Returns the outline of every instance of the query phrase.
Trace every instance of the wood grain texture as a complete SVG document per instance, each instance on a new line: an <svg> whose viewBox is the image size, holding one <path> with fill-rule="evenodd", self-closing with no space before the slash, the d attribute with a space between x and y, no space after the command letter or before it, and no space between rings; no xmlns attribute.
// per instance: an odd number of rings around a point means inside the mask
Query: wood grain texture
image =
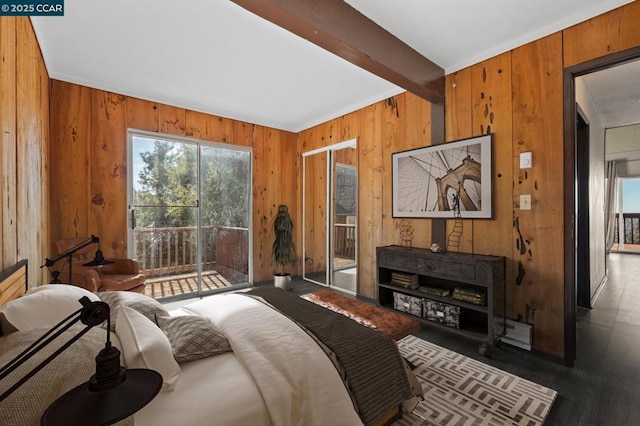
<svg viewBox="0 0 640 426"><path fill-rule="evenodd" d="M563 131L562 122L563 112L562 85L563 77L562 54L562 35L557 33L514 50L512 58L513 112L513 138L515 142L513 152L514 184L514 197L524 194L532 194L532 211L518 210L514 219L515 227L513 237L518 256L513 259L524 269L516 271L517 276L512 302L514 312L526 322L534 325L534 348L553 355L564 356L564 326L561 320L564 314L563 297L563 217ZM532 168L519 170L519 152L532 151L534 160Z"/></svg>
<svg viewBox="0 0 640 426"><path fill-rule="evenodd" d="M125 108L126 124L128 129L142 130L152 132L156 132L160 131L158 104L157 103L131 97L126 98Z"/></svg>
<svg viewBox="0 0 640 426"><path fill-rule="evenodd" d="M615 52L620 51L620 9L616 9L610 12L573 26L563 31L564 45L564 66L568 67L599 57Z"/></svg>
<svg viewBox="0 0 640 426"><path fill-rule="evenodd" d="M513 232L512 223L514 212L513 198L509 196L513 188L513 160L511 67L511 53L506 53L472 66L473 137L493 133L493 165L492 169L493 189L493 219L465 221L465 225L470 222L473 236L472 253L486 254L506 257L506 284L507 300L512 301L510 294L514 286L513 269L513 244L511 240ZM510 315L509 306L506 314Z"/></svg>
<svg viewBox="0 0 640 426"><path fill-rule="evenodd" d="M253 193L252 197L253 205L253 259L254 276L266 278L275 271L269 269L272 263L271 254L271 247L269 243L271 242L273 233L271 224L273 212L273 203L269 204L269 201L272 196L269 192L269 185L266 180L265 172L260 169L261 165L266 157L266 152L267 147L263 144L264 134L264 129L261 127L256 127L252 136L255 145L252 152L253 172Z"/></svg>
<svg viewBox="0 0 640 426"><path fill-rule="evenodd" d="M384 158L382 126L384 110L384 102L379 102L362 110L360 127L361 131L358 141L358 160L359 168L358 185L360 213L357 220L359 257L361 261L358 265L358 293L364 296L372 298L377 297L376 281L375 248L381 244L383 240L384 188L384 170L389 160Z"/></svg>
<svg viewBox="0 0 640 426"><path fill-rule="evenodd" d="M50 162L49 158L50 148L50 123L49 119L50 115L50 80L44 60L41 55L38 46L38 72L39 82L38 87L39 91L38 95L39 105L40 128L39 128L41 140L38 154L42 159L41 163L42 167L41 180L41 205L40 238L38 250L40 254L39 259L43 259L49 255L51 243L51 230L49 226L50 220L50 196L49 189L51 185L50 180ZM41 269L40 273L37 277L39 283L44 283L48 278L46 272ZM37 47L37 42L34 36L33 41Z"/></svg>
<svg viewBox="0 0 640 426"><path fill-rule="evenodd" d="M0 167L2 172L0 178L0 229L2 233L0 237L0 253L2 257L0 267L4 269L14 264L17 259L17 196L18 188L16 178L16 87L16 18L10 17L0 17L0 56L2 60L0 71L0 118L2 149L0 153Z"/></svg>
<svg viewBox="0 0 640 426"><path fill-rule="evenodd" d="M45 221L49 207L46 203L48 199L45 193L48 179L44 156L48 146L48 114L49 100L48 75L29 18L21 18L16 21L16 132L17 210L18 221L16 254L19 259L41 259L49 242L49 232ZM35 285L44 281L44 272L36 262L29 262L29 277Z"/></svg>
<svg viewBox="0 0 640 426"><path fill-rule="evenodd" d="M185 136L185 129L186 113L185 109L177 107L162 104L158 104L159 133L178 136Z"/></svg>
<svg viewBox="0 0 640 426"><path fill-rule="evenodd" d="M278 270L271 259L271 248L273 241L273 221L278 210L279 205L284 204L288 206L289 212L294 220L294 243L301 239L302 228L296 204L296 180L290 176L296 171L297 151L295 145L295 137L289 133L266 127L260 127L255 129L254 139L256 143L253 150L254 166L254 259L255 274L260 276L264 279L269 279ZM289 265L285 268L285 272L294 273L299 273L299 267L293 267ZM296 243L296 257L302 256L300 246Z"/></svg>
<svg viewBox="0 0 640 426"><path fill-rule="evenodd" d="M327 258L326 254L327 248L327 165L328 152L325 151L304 157L305 165L305 194L304 198L305 208L304 212L305 216L304 232L305 238L305 256L311 259L305 269L307 273L312 273L326 270L327 262Z"/></svg>
<svg viewBox="0 0 640 426"><path fill-rule="evenodd" d="M620 49L623 50L635 47L640 45L640 1L635 1L622 7L620 11Z"/></svg>
<svg viewBox="0 0 640 426"><path fill-rule="evenodd" d="M236 121L214 116L208 114L187 110L185 120L185 135L199 140L223 143L231 143L235 145L252 146L251 132L242 132L246 135L249 134L248 138L237 140L234 136L234 129L236 127ZM252 126L248 126L250 131ZM241 133L243 129L239 127Z"/></svg>
<svg viewBox="0 0 640 426"><path fill-rule="evenodd" d="M382 224L383 230L382 234L383 240L380 245L401 244L400 231L400 224L403 220L393 218L392 188L390 184L392 182L392 153L406 150L411 148L421 138L413 138L405 137L407 133L406 119L409 114L407 103L407 97L403 93L385 100L382 104L382 113L381 134L383 158L383 186L383 203ZM415 103L413 103L412 114L419 114L415 107ZM411 118L415 124L415 117ZM390 183L385 185L384 182Z"/></svg>
<svg viewBox="0 0 640 426"><path fill-rule="evenodd" d="M91 99L91 130L88 177L90 188L90 233L98 236L101 241L100 245L105 257L127 257L127 171L126 148L126 96L93 89Z"/></svg>
<svg viewBox="0 0 640 426"><path fill-rule="evenodd" d="M90 117L91 89L85 87L54 80L51 84L51 101L50 106L51 114L60 118L50 122L50 136L52 140L64 141L53 148L49 157L50 165L50 177L52 184L48 192L52 193L50 213L53 217L66 219L58 221L57 226L51 226L51 242L70 237L90 235L89 224L90 189L87 183L87 167L89 163L90 141ZM65 188L65 197L57 196L57 188Z"/></svg>
<svg viewBox="0 0 640 426"><path fill-rule="evenodd" d="M26 260L22 260L16 264L10 265L0 272L0 306L18 298L25 294L28 281L27 277L28 273L28 265Z"/></svg>

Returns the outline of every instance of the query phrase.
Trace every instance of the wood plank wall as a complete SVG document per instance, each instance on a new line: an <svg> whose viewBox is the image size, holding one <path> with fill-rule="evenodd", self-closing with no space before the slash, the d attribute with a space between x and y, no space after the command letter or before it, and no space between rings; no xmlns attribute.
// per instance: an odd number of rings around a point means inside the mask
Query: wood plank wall
<svg viewBox="0 0 640 426"><path fill-rule="evenodd" d="M253 155L253 272L255 282L271 279L275 269L271 261L272 221L278 205L282 203L290 205L293 216L297 217L297 191L295 175L297 168L296 136L291 133L152 102L64 82L51 80L51 152L51 241L67 237L95 234L101 238L101 247L106 256L122 257L127 255L127 209L126 200L127 168L126 158L127 128L142 130L252 147Z"/></svg>
<svg viewBox="0 0 640 426"><path fill-rule="evenodd" d="M39 266L48 254L45 249L49 244L48 163L48 133L49 121L48 106L49 102L48 91L49 77L30 20L25 17L0 17L0 118L2 145L0 157L0 174L1 178L0 193L0 227L2 231L0 238L0 268L5 269L21 259L29 259L29 286L38 285L46 278Z"/></svg>
<svg viewBox="0 0 640 426"><path fill-rule="evenodd" d="M459 251L507 256L507 300L508 316L534 325L534 349L560 357L564 356L564 320L563 135L563 68L640 45L640 0L603 15L446 76L445 120L447 142L490 133L494 133L494 220L466 220ZM300 133L300 152L319 146L357 136L359 155L359 209L358 293L375 298L375 246L401 243L398 231L400 221L391 217L391 153L430 144L430 104L410 94L402 94ZM413 245L425 247L430 243L430 220L411 220L415 231ZM519 153L533 152L533 169L519 170ZM520 194L532 194L532 211L519 210Z"/></svg>

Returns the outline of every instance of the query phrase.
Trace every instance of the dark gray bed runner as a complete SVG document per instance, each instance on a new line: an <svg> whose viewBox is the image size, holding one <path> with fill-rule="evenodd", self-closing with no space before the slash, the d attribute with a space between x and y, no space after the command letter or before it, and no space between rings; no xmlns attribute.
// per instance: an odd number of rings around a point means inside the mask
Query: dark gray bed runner
<svg viewBox="0 0 640 426"><path fill-rule="evenodd" d="M261 297L273 307L311 333L335 354L344 372L346 386L356 403L359 415L365 425L371 425L405 400L413 396L404 366L404 361L399 353L395 342L389 337L377 331L366 327L347 317L329 310L278 288L267 287L254 289L244 294Z"/></svg>

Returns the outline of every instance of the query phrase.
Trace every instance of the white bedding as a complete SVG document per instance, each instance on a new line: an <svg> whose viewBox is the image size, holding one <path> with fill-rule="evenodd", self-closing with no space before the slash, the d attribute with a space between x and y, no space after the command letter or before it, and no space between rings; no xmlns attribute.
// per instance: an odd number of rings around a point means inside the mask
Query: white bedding
<svg viewBox="0 0 640 426"><path fill-rule="evenodd" d="M197 315L209 318L228 339L233 352L181 364L181 376L173 391L160 393L150 404L135 414L135 424L140 426L161 425L302 425L362 425L350 397L334 365L311 337L294 323L262 303L249 297L235 294L228 294L209 297L172 312L171 315Z"/></svg>
<svg viewBox="0 0 640 426"><path fill-rule="evenodd" d="M226 335L235 355L251 374L265 401L271 422L276 425L358 425L362 424L344 384L332 362L310 336L293 322L262 303L246 296L234 294L210 297L182 308L184 312L207 317Z"/></svg>
<svg viewBox="0 0 640 426"><path fill-rule="evenodd" d="M231 352L181 364L181 376L173 391L160 393L145 407L134 415L135 426L213 425L228 426L245 425L266 426L271 424L264 402L254 381L233 353Z"/></svg>

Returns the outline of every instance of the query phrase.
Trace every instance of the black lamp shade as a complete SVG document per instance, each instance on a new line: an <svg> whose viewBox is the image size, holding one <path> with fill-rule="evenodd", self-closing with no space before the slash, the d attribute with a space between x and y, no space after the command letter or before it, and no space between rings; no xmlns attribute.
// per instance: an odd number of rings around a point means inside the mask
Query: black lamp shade
<svg viewBox="0 0 640 426"><path fill-rule="evenodd" d="M41 425L108 425L124 419L135 413L151 401L157 394L162 386L162 376L156 371L145 369L134 369L128 370L120 366L120 351L108 341L105 346L96 357L96 373L86 382L69 391L56 400L45 412L41 420Z"/></svg>
<svg viewBox="0 0 640 426"><path fill-rule="evenodd" d="M41 421L41 425L74 425L78 426L91 425L109 425L124 419L130 416L150 402L158 393L162 385L162 376L156 371L144 369L130 369L125 372L126 376L123 382L112 389L105 391L94 392L90 390L90 382L83 383L62 396L49 407L44 414Z"/></svg>
<svg viewBox="0 0 640 426"><path fill-rule="evenodd" d="M103 253L100 249L98 249L93 260L87 263L83 264L83 266L101 266L115 263L114 261L108 260L104 258Z"/></svg>

